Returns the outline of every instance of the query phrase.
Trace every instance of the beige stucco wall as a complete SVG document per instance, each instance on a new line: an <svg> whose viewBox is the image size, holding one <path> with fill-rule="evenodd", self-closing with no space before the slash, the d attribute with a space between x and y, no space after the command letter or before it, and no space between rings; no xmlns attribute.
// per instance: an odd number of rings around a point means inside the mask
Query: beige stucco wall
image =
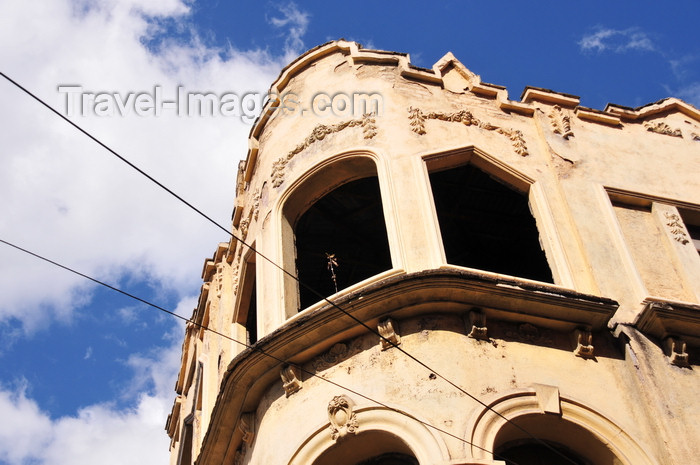
<svg viewBox="0 0 700 465"><path fill-rule="evenodd" d="M495 301L478 300L486 313L490 342L469 338L463 319L476 298L445 294L445 305L411 303L383 315L379 309L360 313L371 326L389 315L400 325L401 347L488 405L510 397L541 405L544 393L555 392L562 417L592 430L617 453L622 463L691 463L700 451L693 438L700 437L697 369L672 365L662 349L668 335L689 343L691 365L700 334L700 260L685 230L669 224L679 208L700 210L700 111L674 98L632 110L612 105L604 111L581 108L576 97L534 88L527 89L520 101L510 100L506 89L486 84L449 54L428 71L411 67L405 55L361 50L355 43L334 42L308 52L286 68L271 89L307 108L316 94L379 94L384 105L379 115L324 115L274 110L274 98L252 130L248 158L240 167L233 233L267 258L255 257L259 346L280 359L264 360L226 337L201 331L202 324L240 341L246 339L241 317L241 288L249 249L235 240L219 246L202 274L208 288L193 315L183 346L183 366L177 388L179 405L168 423L175 465L186 415L195 411L194 454L203 463L220 463L235 459L244 463L287 464L331 446L326 408L334 396L345 394L357 404L359 434L367 424L398 428L403 420L415 439L414 452L422 463L489 463L490 456L449 435L471 441L484 407L392 348L381 352L378 337L353 323L330 323L321 316L337 310L322 302L297 314L297 284L278 267L294 273L294 245L288 210L301 211L347 178L355 166L376 165L392 259L392 269L330 297L354 306L353 293L389 279L441 268L452 269L446 262L428 178L429 165L448 166L468 161L527 194L555 285L539 285L483 272L497 286L512 286L524 292ZM595 360L574 356L571 345L572 329L592 326ZM668 331L669 323L643 302L648 298L683 310L685 330ZM313 362L340 342L362 350L318 373ZM301 375L302 389L286 396L278 373L286 361L309 370ZM433 430L393 411L381 413L370 400L309 375L313 372L445 431ZM539 311L538 294L557 294L562 310L545 319L530 312ZM532 324L548 335L536 340L521 334L521 324ZM611 310L602 325L590 315L597 304ZM587 302L586 310L572 311L566 300ZM436 291L417 291L417 298L436 299ZM250 427L241 427L241 413L253 414ZM201 392L195 381L198 362L202 365Z"/></svg>

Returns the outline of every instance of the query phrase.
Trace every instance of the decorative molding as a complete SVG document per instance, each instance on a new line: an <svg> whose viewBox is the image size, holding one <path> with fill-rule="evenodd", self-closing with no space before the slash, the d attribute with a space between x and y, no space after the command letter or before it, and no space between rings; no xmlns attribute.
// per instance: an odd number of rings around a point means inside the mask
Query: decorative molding
<svg viewBox="0 0 700 465"><path fill-rule="evenodd" d="M244 458L247 451L247 447L245 443L243 443L240 448L237 449L234 456L234 465L243 465Z"/></svg>
<svg viewBox="0 0 700 465"><path fill-rule="evenodd" d="M284 180L284 171L287 165L296 155L315 143L324 139L328 135L339 132L347 128L361 126L363 131L363 135L364 139L371 139L375 137L377 133L376 123L374 114L364 114L361 118L349 120L333 125L326 125L320 124L316 126L305 140L294 148L284 157L282 157L273 163L273 167L271 175L272 185L275 189L280 186Z"/></svg>
<svg viewBox="0 0 700 465"><path fill-rule="evenodd" d="M238 427L242 434L242 441L247 444L251 444L253 440L255 433L254 429L255 423L255 418L254 413L250 412L242 414L239 420Z"/></svg>
<svg viewBox="0 0 700 465"><path fill-rule="evenodd" d="M663 299L656 297L647 297L641 304L645 306L633 325L647 335L651 335L662 341L669 337L677 338L694 347L700 347L700 305Z"/></svg>
<svg viewBox="0 0 700 465"><path fill-rule="evenodd" d="M223 280L224 282L223 275L224 267L223 263L218 263L216 267L216 273L214 277L214 283L215 294L217 299L221 299L223 290Z"/></svg>
<svg viewBox="0 0 700 465"><path fill-rule="evenodd" d="M326 352L318 356L312 363L312 365L317 373L327 369L335 365L360 352L362 342L360 339L356 339L349 344L342 343L338 343L333 346Z"/></svg>
<svg viewBox="0 0 700 465"><path fill-rule="evenodd" d="M664 214L666 218L666 224L673 239L680 243L684 245L689 243L688 235L687 234L681 218L678 214L665 211Z"/></svg>
<svg viewBox="0 0 700 465"><path fill-rule="evenodd" d="M357 430L359 426L356 413L354 411L354 402L348 397L344 395L336 396L329 402L327 410L330 426L331 437L333 441L344 437L348 434L356 434Z"/></svg>
<svg viewBox="0 0 700 465"><path fill-rule="evenodd" d="M651 122L645 122L644 126L648 131L664 135L675 137L683 137L680 129L673 129L667 124L663 122L659 122L655 123Z"/></svg>
<svg viewBox="0 0 700 465"><path fill-rule="evenodd" d="M297 392L302 388L302 384L300 371L298 367L291 365L286 365L280 370L280 374L283 384L283 388L287 397Z"/></svg>
<svg viewBox="0 0 700 465"><path fill-rule="evenodd" d="M523 342L536 343L552 343L552 338L551 331L546 329L541 329L529 323L518 324L517 331L511 330L506 330L506 336L513 339Z"/></svg>
<svg viewBox="0 0 700 465"><path fill-rule="evenodd" d="M386 350L398 345L402 342L398 333L398 326L394 320L390 318L387 319L379 322L378 325L378 331L381 337L380 340L382 350Z"/></svg>
<svg viewBox="0 0 700 465"><path fill-rule="evenodd" d="M251 219L247 218L242 220L241 221L238 228L240 235L240 239L241 241L245 241L250 223L250 220Z"/></svg>
<svg viewBox="0 0 700 465"><path fill-rule="evenodd" d="M522 132L523 131L508 128L504 128L479 120L468 110L462 110L450 113L438 112L434 112L424 113L421 109L410 106L408 110L411 130L418 135L422 135L426 134L425 125L425 121L429 119L434 119L449 122L455 122L460 123L466 126L476 126L479 128L490 131L495 131L507 137L511 140L515 152L524 157L528 156L529 154Z"/></svg>
<svg viewBox="0 0 700 465"><path fill-rule="evenodd" d="M607 125L613 127L619 127L621 124L621 120L619 115L604 111L578 106L574 111L576 116L580 119L585 121Z"/></svg>
<svg viewBox="0 0 700 465"><path fill-rule="evenodd" d="M663 349L671 364L681 367L690 367L686 350L686 343L682 339L674 337L667 337L663 343Z"/></svg>
<svg viewBox="0 0 700 465"><path fill-rule="evenodd" d="M489 340L488 335L485 316L478 308L469 312L465 321L468 333L468 337L480 340Z"/></svg>
<svg viewBox="0 0 700 465"><path fill-rule="evenodd" d="M572 338L574 347L573 351L574 355L585 359L590 359L594 358L594 347L592 343L592 332L584 329L575 329L572 334Z"/></svg>
<svg viewBox="0 0 700 465"><path fill-rule="evenodd" d="M556 134L560 134L563 138L568 140L568 138L574 135L571 129L570 117L564 113L562 109L559 105L555 105L552 110L549 114L550 123L552 127L552 131Z"/></svg>
<svg viewBox="0 0 700 465"><path fill-rule="evenodd" d="M262 193L260 188L259 188L255 190L252 202L253 207L249 216L253 218L253 220L257 221L259 214L260 198L261 200Z"/></svg>

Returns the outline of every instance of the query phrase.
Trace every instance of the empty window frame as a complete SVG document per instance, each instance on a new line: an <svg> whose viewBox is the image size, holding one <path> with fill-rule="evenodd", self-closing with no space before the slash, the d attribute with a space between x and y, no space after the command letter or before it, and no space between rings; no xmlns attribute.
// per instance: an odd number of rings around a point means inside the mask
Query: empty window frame
<svg viewBox="0 0 700 465"><path fill-rule="evenodd" d="M679 212L690 237L689 239L692 243L699 255L700 253L700 211L696 210L684 209L678 208Z"/></svg>
<svg viewBox="0 0 700 465"><path fill-rule="evenodd" d="M430 172L429 177L447 262L454 265L478 269L545 282L553 283L552 273L541 245L535 220L529 209L527 193L522 193L492 177L472 164L464 164L459 166Z"/></svg>
<svg viewBox="0 0 700 465"><path fill-rule="evenodd" d="M378 179L376 175L350 181L337 187L313 203L298 219L294 227L297 277L307 286L300 286L299 292L300 310L322 299L308 287L325 297L381 272L388 270L392 265Z"/></svg>
<svg viewBox="0 0 700 465"><path fill-rule="evenodd" d="M245 328L245 340L247 345L254 344L258 340L257 323L257 301L256 270L255 253L249 251L246 257L241 273L243 277L239 288L240 296L236 318L236 322Z"/></svg>

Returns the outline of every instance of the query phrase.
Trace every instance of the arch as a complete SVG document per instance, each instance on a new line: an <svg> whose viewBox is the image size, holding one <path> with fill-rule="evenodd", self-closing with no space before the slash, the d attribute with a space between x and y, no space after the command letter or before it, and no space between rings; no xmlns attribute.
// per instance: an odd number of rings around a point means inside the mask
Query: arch
<svg viewBox="0 0 700 465"><path fill-rule="evenodd" d="M611 420L583 403L564 397L559 398L560 414L545 413L538 400L536 392L522 389L514 391L488 404L492 410L484 409L476 413L469 424L473 425L467 435L469 441L487 450L497 452L512 445L527 444L536 444L532 438L514 425L519 426L542 441L549 443L560 449L569 451L573 457L582 457L597 464L624 465L659 465L629 434ZM485 460L494 458L482 450L472 446L471 453L474 458Z"/></svg>
<svg viewBox="0 0 700 465"><path fill-rule="evenodd" d="M380 169L378 155L367 151L355 151L338 154L325 160L306 171L281 196L279 206L281 249L281 257L284 269L296 275L326 296L335 293L325 254L335 254L333 248L340 247L345 256L337 256L339 276L336 283L338 291L381 272L392 269L396 254L391 245L397 241L390 238L390 234L395 228L389 227L391 207L387 207L388 193L385 169ZM353 238L356 231L350 232L349 228L341 226L335 227L339 219L357 214L355 221L362 233L372 235L372 241L364 241L374 247L373 253L364 254L373 259L378 256L377 263L364 270L360 254L350 252L351 248L342 249L347 243L342 239ZM293 278L286 275L283 279L283 288L286 319L320 299L312 293L301 291ZM297 246L306 247L303 262L297 252ZM362 211L357 207L367 200L369 205L368 212ZM309 255L313 255L313 268L307 268ZM338 235L324 242L327 233ZM305 241L299 239L298 233L306 234L300 238L311 238ZM361 241L355 245L357 250Z"/></svg>
<svg viewBox="0 0 700 465"><path fill-rule="evenodd" d="M304 441L289 461L287 465L325 465L325 458L333 457L333 447L354 447L363 443L365 439L372 437L378 441L372 441L372 448L367 451L368 456L364 456L360 453L351 459L364 460L381 454L385 452L394 453L415 457L420 465L431 465L449 462L449 453L446 445L440 436L408 413L383 407L366 407L354 409L357 418L358 428L355 435L348 435L338 440L333 440L329 429L331 425L329 421L319 428ZM383 450L373 444L385 441L387 447Z"/></svg>
<svg viewBox="0 0 700 465"><path fill-rule="evenodd" d="M575 280L560 235L549 200L541 181L528 175L496 157L474 146L466 146L435 153L422 154L425 184L430 192L430 207L439 243L442 263L499 273L542 282L548 282L574 289Z"/></svg>

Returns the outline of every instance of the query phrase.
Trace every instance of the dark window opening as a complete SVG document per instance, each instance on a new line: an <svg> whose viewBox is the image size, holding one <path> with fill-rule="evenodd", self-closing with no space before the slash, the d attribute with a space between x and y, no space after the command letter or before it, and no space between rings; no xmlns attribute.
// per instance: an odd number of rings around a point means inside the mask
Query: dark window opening
<svg viewBox="0 0 700 465"><path fill-rule="evenodd" d="M451 264L552 283L553 277L540 243L537 227L529 208L527 195L518 192L494 179L473 165L468 164L430 174L430 181L447 260Z"/></svg>
<svg viewBox="0 0 700 465"><path fill-rule="evenodd" d="M405 454L397 453L387 453L379 456L373 457L358 463L357 465L418 465L418 461L413 457Z"/></svg>
<svg viewBox="0 0 700 465"><path fill-rule="evenodd" d="M297 221L294 231L296 243L296 267L299 280L324 296L332 295L337 291L391 268L391 260L378 180L375 176L349 182L335 189L314 203ZM322 298L300 285L300 309L306 308Z"/></svg>
<svg viewBox="0 0 700 465"><path fill-rule="evenodd" d="M256 284L254 280L253 282L252 289L249 301L245 325L248 345L254 344L257 340L257 315L256 288Z"/></svg>
<svg viewBox="0 0 700 465"><path fill-rule="evenodd" d="M501 451L497 453L498 459L506 461L506 465L590 465L590 463L564 447L557 444L548 443L549 447L543 444L537 443L520 443L505 448Z"/></svg>
<svg viewBox="0 0 700 465"><path fill-rule="evenodd" d="M181 444L179 454L178 465L191 465L192 463L193 430L193 420L190 414L184 421Z"/></svg>
<svg viewBox="0 0 700 465"><path fill-rule="evenodd" d="M240 290L241 294L241 298L239 306L237 321L239 324L243 325L246 331L246 344L249 345L256 343L258 338L257 329L257 311L256 278L256 266L254 253L249 253L245 262L245 268L243 272L243 279Z"/></svg>
<svg viewBox="0 0 700 465"><path fill-rule="evenodd" d="M700 255L700 211L692 210L683 210L679 208L679 212L686 227L690 236L690 240L698 253Z"/></svg>

